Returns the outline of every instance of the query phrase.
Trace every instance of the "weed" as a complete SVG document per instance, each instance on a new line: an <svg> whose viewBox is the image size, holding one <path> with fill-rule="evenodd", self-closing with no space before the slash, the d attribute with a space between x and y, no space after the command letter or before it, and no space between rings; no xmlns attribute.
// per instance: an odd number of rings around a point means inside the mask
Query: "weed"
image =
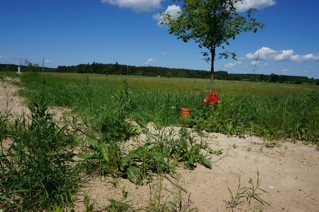
<svg viewBox="0 0 319 212"><path fill-rule="evenodd" d="M91 202L90 204L90 200L87 194L85 192L84 196L84 200L85 212L93 212L94 208L94 206Z"/></svg>
<svg viewBox="0 0 319 212"><path fill-rule="evenodd" d="M11 141L10 147L1 145L0 179L1 207L6 210L42 210L54 205L72 205L73 201L73 194L77 188L77 184L78 180L75 166L72 165L72 159L74 155L68 148L74 141L73 136L68 136L63 133L64 130L59 128L53 123L51 114L46 112L46 105L42 102L31 107L32 114L31 123L24 119L16 120L14 124L6 123L9 127L5 132L5 136Z"/></svg>
<svg viewBox="0 0 319 212"><path fill-rule="evenodd" d="M239 177L238 180L238 184L237 189L235 193L234 194L228 186L228 188L230 195L230 200L224 201L225 205L226 203L226 208L228 208L232 210L236 208L239 204L240 205L244 203L243 197L244 199L245 197L246 188L245 187L241 187L241 182Z"/></svg>
<svg viewBox="0 0 319 212"><path fill-rule="evenodd" d="M132 210L131 206L126 202L119 201L114 199L109 199L110 203L111 204L106 207L106 209L105 207L106 211L111 212L125 212L130 210L128 209Z"/></svg>
<svg viewBox="0 0 319 212"><path fill-rule="evenodd" d="M192 208L191 205L190 194L188 195L187 202L184 201L182 193L186 191L180 186L180 183L178 179L177 182L171 183L174 187L170 189L167 189L163 184L164 179L168 179L167 177L160 175L159 175L153 183L149 185L150 187L150 191L148 200L147 205L145 211L152 212L158 211L160 212L169 211L184 212L188 212L197 211L197 209L196 208ZM172 182L171 179L170 182Z"/></svg>
<svg viewBox="0 0 319 212"><path fill-rule="evenodd" d="M186 169L194 169L199 164L206 166L207 168L211 168L212 166L211 162L207 159L208 154L213 152L203 140L197 143L186 129L182 129L177 135L172 131L159 130L158 134L150 134L145 142L129 151L125 151L122 144L125 141L105 140L106 141L92 137L88 140L90 147L85 153L81 155L87 168L91 170L98 170L100 174L127 178L132 182L136 184L141 184L152 180L152 174L169 174L174 173L176 166L182 163Z"/></svg>
<svg viewBox="0 0 319 212"><path fill-rule="evenodd" d="M132 205L129 204L129 201L126 201L127 197L128 199L128 191L126 191L123 187L122 192L122 198L120 200L110 199L109 200L110 204L107 206L105 207L106 211L113 212L122 212L131 211L135 211Z"/></svg>
<svg viewBox="0 0 319 212"><path fill-rule="evenodd" d="M238 180L238 184L237 189L235 193L234 194L228 186L228 188L230 195L230 200L224 201L225 205L226 203L226 208L231 209L232 212L237 206L242 205L246 203L250 206L253 200L261 205L267 205L269 206L270 204L264 200L261 196L264 194L268 194L268 192L260 187L260 183L259 172L257 169L257 176L256 183L254 183L253 179L250 178L249 182L249 186L242 187L241 182L239 177Z"/></svg>
<svg viewBox="0 0 319 212"><path fill-rule="evenodd" d="M269 206L270 204L261 198L262 193L263 194L267 194L269 193L265 190L261 188L260 187L260 183L259 172L257 169L257 175L256 184L251 178L249 181L250 186L248 187L246 187L246 200L250 206L251 201L254 200L258 202L263 205L267 205Z"/></svg>

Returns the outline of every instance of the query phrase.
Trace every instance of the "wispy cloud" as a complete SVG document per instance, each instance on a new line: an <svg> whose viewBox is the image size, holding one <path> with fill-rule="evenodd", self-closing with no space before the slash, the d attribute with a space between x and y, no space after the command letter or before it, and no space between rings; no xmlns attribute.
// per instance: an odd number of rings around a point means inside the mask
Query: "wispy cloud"
<svg viewBox="0 0 319 212"><path fill-rule="evenodd" d="M279 70L284 73L286 73L290 70L288 68L284 68L284 69Z"/></svg>
<svg viewBox="0 0 319 212"><path fill-rule="evenodd" d="M235 5L236 7L239 12L244 12L252 8L256 9L260 9L259 10L267 7L272 6L276 4L276 0L244 0L237 2Z"/></svg>
<svg viewBox="0 0 319 212"><path fill-rule="evenodd" d="M304 62L306 62L319 61L319 53L315 54L316 53L312 53L303 55L294 54L294 51L290 49L288 50L281 50L277 51L267 47L262 47L262 48L253 53L249 53L245 55L247 59L260 60L265 60L284 61Z"/></svg>
<svg viewBox="0 0 319 212"><path fill-rule="evenodd" d="M260 65L262 63L260 61L254 60L256 61L253 61L252 60L251 65L256 66L256 65Z"/></svg>
<svg viewBox="0 0 319 212"><path fill-rule="evenodd" d="M164 14L168 14L173 18L177 18L179 15L181 11L181 10L180 6L174 4L169 6L168 6L164 13L163 14L159 13L154 15L153 17L157 22L159 26L163 26L165 23L165 19L163 15Z"/></svg>
<svg viewBox="0 0 319 212"><path fill-rule="evenodd" d="M237 61L233 63L228 63L223 66L226 68L232 68L240 64L242 64L242 61Z"/></svg>
<svg viewBox="0 0 319 212"><path fill-rule="evenodd" d="M153 58L148 58L146 62L143 64L148 65L153 65L154 61Z"/></svg>
<svg viewBox="0 0 319 212"><path fill-rule="evenodd" d="M11 59L11 57L3 55L0 55L0 59Z"/></svg>
<svg viewBox="0 0 319 212"><path fill-rule="evenodd" d="M160 55L164 56L168 56L168 52L164 52Z"/></svg>
<svg viewBox="0 0 319 212"><path fill-rule="evenodd" d="M126 8L131 9L137 12L145 12L149 11L153 9L160 8L161 6L161 2L164 0L101 0L101 3L105 3L121 7L122 8Z"/></svg>
<svg viewBox="0 0 319 212"><path fill-rule="evenodd" d="M50 64L54 63L50 60L48 59L47 59L43 62Z"/></svg>

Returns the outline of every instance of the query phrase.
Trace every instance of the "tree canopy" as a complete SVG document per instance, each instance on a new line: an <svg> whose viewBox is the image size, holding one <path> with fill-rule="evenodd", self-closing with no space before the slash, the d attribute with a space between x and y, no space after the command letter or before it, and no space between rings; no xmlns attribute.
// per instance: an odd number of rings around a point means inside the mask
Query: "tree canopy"
<svg viewBox="0 0 319 212"><path fill-rule="evenodd" d="M164 18L163 24L167 25L169 29L169 33L177 36L177 38L182 40L185 42L192 40L196 42L200 48L206 48L203 54L207 62L211 61L211 75L210 90L212 92L214 75L214 62L216 58L216 48L222 48L222 51L218 55L219 58L227 58L231 56L235 59L236 54L225 50L225 45L229 45L229 40L233 39L242 32L250 31L257 32L258 29L263 27L264 25L251 16L255 10L251 9L244 13L239 13L237 10L236 5L240 4L244 0L176 0L182 3L182 11L180 12L178 17L173 17L168 13L161 14Z"/></svg>

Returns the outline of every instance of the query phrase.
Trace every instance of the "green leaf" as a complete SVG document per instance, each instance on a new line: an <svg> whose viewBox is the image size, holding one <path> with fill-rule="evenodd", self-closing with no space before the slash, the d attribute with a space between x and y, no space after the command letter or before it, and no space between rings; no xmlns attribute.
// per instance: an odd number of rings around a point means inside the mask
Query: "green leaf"
<svg viewBox="0 0 319 212"><path fill-rule="evenodd" d="M99 145L99 149L101 154L105 161L109 161L108 147L106 143L102 142L100 142Z"/></svg>
<svg viewBox="0 0 319 212"><path fill-rule="evenodd" d="M205 158L202 159L202 164L206 167L210 169L212 169L212 166L211 161Z"/></svg>
<svg viewBox="0 0 319 212"><path fill-rule="evenodd" d="M121 163L122 167L128 166L127 165L131 159L131 158L129 155L121 158Z"/></svg>
<svg viewBox="0 0 319 212"><path fill-rule="evenodd" d="M95 159L101 159L101 156L92 152L91 153L89 152L85 152L83 153L77 154L76 156L80 159L86 160Z"/></svg>
<svg viewBox="0 0 319 212"><path fill-rule="evenodd" d="M140 170L139 168L134 166L130 166L127 170L126 174L127 174L129 180L135 184L137 184L141 181L140 174Z"/></svg>

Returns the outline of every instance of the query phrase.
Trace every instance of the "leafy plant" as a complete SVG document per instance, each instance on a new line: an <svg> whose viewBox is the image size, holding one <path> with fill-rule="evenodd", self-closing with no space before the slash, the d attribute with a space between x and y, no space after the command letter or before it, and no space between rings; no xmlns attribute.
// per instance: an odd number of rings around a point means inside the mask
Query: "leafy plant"
<svg viewBox="0 0 319 212"><path fill-rule="evenodd" d="M132 209L130 205L126 202L120 201L113 199L109 199L110 203L111 204L106 207L106 209L105 207L106 211L111 212L125 212L129 210L127 209Z"/></svg>
<svg viewBox="0 0 319 212"><path fill-rule="evenodd" d="M182 163L187 169L194 169L199 164L203 165L208 168L212 168L212 163L207 159L209 153L214 153L203 140L196 142L186 129L181 129L179 133L177 134L172 131L159 130L158 134L149 134L147 139L144 143L137 146L129 151L125 151L122 145L124 141L118 141L112 140L106 142L100 139L93 138L89 139L90 148L82 156L85 160L86 166L93 170L98 169L100 174L106 174L114 176L127 178L132 182L139 185L145 181L151 181L153 173L158 174L169 174L174 173L175 167Z"/></svg>

